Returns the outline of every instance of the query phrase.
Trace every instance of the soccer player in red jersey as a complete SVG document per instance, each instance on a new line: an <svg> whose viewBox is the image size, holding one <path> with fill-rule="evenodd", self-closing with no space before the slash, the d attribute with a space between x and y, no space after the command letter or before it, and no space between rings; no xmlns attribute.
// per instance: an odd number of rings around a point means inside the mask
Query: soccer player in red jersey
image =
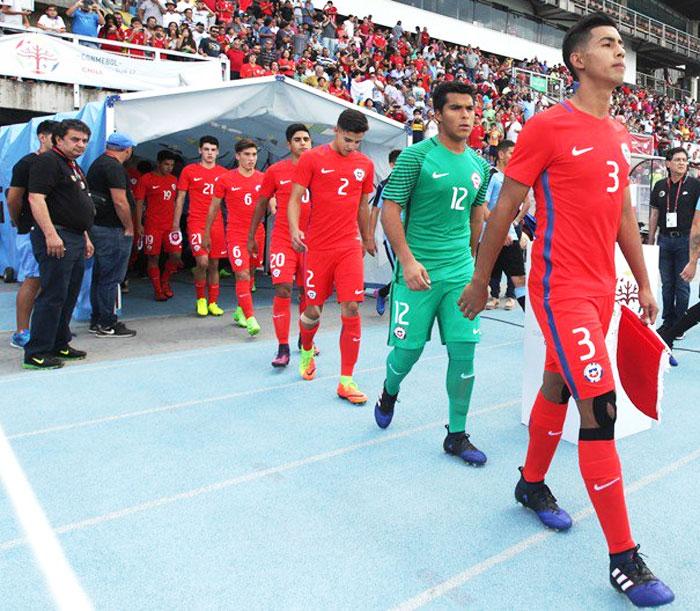
<svg viewBox="0 0 700 611"><path fill-rule="evenodd" d="M358 110L349 109L340 113L335 130L335 138L330 144L317 147L300 156L288 205L288 219L292 246L300 252L305 251L305 285L307 305L300 318L302 346L299 370L304 379L311 380L315 374L313 339L319 325L322 306L329 297L334 285L341 308L342 331L340 336L341 372L337 395L354 404L364 404L368 397L359 390L352 377L359 352L361 333L359 305L364 299L364 280L363 257L365 251L374 256L376 249L373 236L369 232L369 218L368 199L373 189L374 166L371 160L358 151L368 127L367 117ZM306 232L301 228L300 219L303 197L308 188L311 194L311 212Z"/></svg>
<svg viewBox="0 0 700 611"><path fill-rule="evenodd" d="M222 215L217 213L212 225L210 237L211 241L211 251L204 248L203 241L209 209L214 192L214 186L218 178L228 170L215 163L219 152L219 142L214 136L206 135L199 140L200 161L186 166L181 172L178 182L178 191L172 228L173 232L178 232L186 194L190 193L187 221L187 233L192 253L195 259L194 281L196 296L196 311L199 316L221 316L224 312L217 304L219 293L219 259L226 258L227 254ZM208 283L208 301L206 294Z"/></svg>
<svg viewBox="0 0 700 611"><path fill-rule="evenodd" d="M253 140L243 139L235 145L235 154L238 167L225 173L216 181L207 219L204 240L205 248L210 249L212 238L212 227L217 211L222 210L224 215L226 242L229 260L235 275L235 288L238 304L233 316L236 324L247 329L251 336L258 335L260 327L254 315L252 288L255 271L261 260L249 256L247 246L248 231L255 208L254 204L259 196L263 175L256 167L258 152L257 145ZM256 228L255 236L258 243L258 253L264 252L264 230L261 223Z"/></svg>
<svg viewBox="0 0 700 611"><path fill-rule="evenodd" d="M491 214L480 248L474 275L459 300L461 311L471 319L485 307L490 274L513 218L531 186L535 189L537 233L533 246L528 289L532 308L545 337L546 355L543 383L530 416L528 452L515 492L516 500L534 511L546 526L566 531L573 521L558 505L544 480L561 435L569 396L574 396L581 420L578 449L580 471L607 542L610 556L610 583L636 606L658 606L673 601L674 593L647 568L632 537L626 507L621 469L614 438L616 411L615 383L604 339L613 313L616 278L614 255L617 242L639 284L639 300L645 322L653 324L658 311L645 268L637 222L631 203L628 176L630 168L630 138L625 128L609 116L612 91L624 82L625 50L615 23L603 13L585 16L567 32L563 44L564 62L581 84L573 97L528 120L519 136L497 204Z"/></svg>
<svg viewBox="0 0 700 611"><path fill-rule="evenodd" d="M144 252L147 257L147 272L154 289L154 293L156 301L164 301L173 296L169 281L172 274L181 267L182 235L179 229L173 230L174 207L177 187L177 179L172 173L176 158L175 154L166 150L158 152L156 170L145 174L140 178L135 191L138 238L143 236ZM169 256L161 276L158 262L162 248ZM144 222L144 202L146 207Z"/></svg>
<svg viewBox="0 0 700 611"><path fill-rule="evenodd" d="M273 197L276 202L276 217L271 241L270 264L273 285L275 289L272 312L273 324L278 341L278 352L272 363L272 367L286 367L290 359L289 337L291 316L290 312L292 285L295 280L300 289L300 314L306 309L306 303L303 285L303 255L292 247L287 216L287 208L298 161L302 153L311 148L311 138L307 126L295 122L287 127L286 136L291 156L270 166L266 171L249 230L247 246L250 256L254 259L260 259L259 245L255 235ZM306 231L310 211L308 190L301 196L300 230Z"/></svg>

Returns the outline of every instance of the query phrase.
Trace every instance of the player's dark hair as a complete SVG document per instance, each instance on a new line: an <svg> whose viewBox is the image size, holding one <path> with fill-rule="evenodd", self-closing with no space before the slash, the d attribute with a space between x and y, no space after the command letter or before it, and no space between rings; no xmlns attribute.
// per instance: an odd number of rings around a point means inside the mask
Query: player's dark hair
<svg viewBox="0 0 700 611"><path fill-rule="evenodd" d="M394 149L389 153L388 160L390 164L395 163L399 156L401 152L402 151L398 149Z"/></svg>
<svg viewBox="0 0 700 611"><path fill-rule="evenodd" d="M52 141L54 145L57 144L57 140L65 138L69 130L76 131L85 134L89 137L91 135L91 131L87 124L82 121L75 119L64 119L55 126L52 132Z"/></svg>
<svg viewBox="0 0 700 611"><path fill-rule="evenodd" d="M240 153L244 150L251 148L259 149L256 142L251 139L245 138L238 141L235 146L235 153Z"/></svg>
<svg viewBox="0 0 700 611"><path fill-rule="evenodd" d="M171 160L173 161L177 161L177 155L173 152L169 150L162 150L158 152L156 159L158 163L165 161Z"/></svg>
<svg viewBox="0 0 700 611"><path fill-rule="evenodd" d="M445 82L441 83L435 87L432 97L434 110L441 112L447 102L447 96L451 93L463 95L467 94L474 98L474 90L472 86L464 82L454 80L456 81Z"/></svg>
<svg viewBox="0 0 700 611"><path fill-rule="evenodd" d="M137 163L136 168L140 174L144 174L153 171L154 167L151 161L147 160L142 160Z"/></svg>
<svg viewBox="0 0 700 611"><path fill-rule="evenodd" d="M575 78L579 78L570 60L570 55L583 45L587 44L591 36L591 30L597 27L611 27L618 28L616 23L610 16L597 12L583 17L568 30L563 40L562 47L563 59L567 68Z"/></svg>
<svg viewBox="0 0 700 611"><path fill-rule="evenodd" d="M36 134L37 136L41 135L52 134L59 122L52 120L45 120L40 122L36 130Z"/></svg>
<svg viewBox="0 0 700 611"><path fill-rule="evenodd" d="M287 142L291 142L292 138L296 133L301 131L306 132L310 137L310 132L306 125L299 123L293 123L286 128L285 134Z"/></svg>
<svg viewBox="0 0 700 611"><path fill-rule="evenodd" d="M367 117L360 111L353 109L346 109L339 115L336 127L344 131L355 133L364 133L368 131L369 127Z"/></svg>
<svg viewBox="0 0 700 611"><path fill-rule="evenodd" d="M687 160L689 157L688 152L682 147L675 147L668 150L666 154L666 161L671 161L675 155L681 153L685 155Z"/></svg>
<svg viewBox="0 0 700 611"><path fill-rule="evenodd" d="M200 138L199 142L199 146L200 148L205 144L211 144L217 147L217 148L220 146L217 138L213 136L209 135L205 135Z"/></svg>
<svg viewBox="0 0 700 611"><path fill-rule="evenodd" d="M500 153L504 152L511 148L515 147L515 143L513 141L505 139L506 140L504 140L498 144L496 150L497 154Z"/></svg>

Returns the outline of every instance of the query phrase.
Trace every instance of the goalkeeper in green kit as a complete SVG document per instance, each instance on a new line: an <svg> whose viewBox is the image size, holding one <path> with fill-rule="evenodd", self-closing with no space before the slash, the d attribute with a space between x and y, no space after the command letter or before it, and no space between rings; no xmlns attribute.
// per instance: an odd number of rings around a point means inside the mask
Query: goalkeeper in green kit
<svg viewBox="0 0 700 611"><path fill-rule="evenodd" d="M389 345L393 348L387 359L384 387L375 407L375 419L379 427L386 428L391 422L401 383L419 358L437 320L442 342L446 346L449 359L446 383L449 406L448 433L443 446L445 451L475 465L485 464L486 456L471 443L465 429L474 381L474 351L479 338L479 319L470 320L462 316L457 304L463 287L471 279L474 269L474 252L482 226L484 201L490 175L490 165L466 145L475 119L473 89L465 83L454 81L438 85L433 92L433 105L439 125L438 135L407 148L401 153L383 193L382 226L398 259L392 288Z"/></svg>

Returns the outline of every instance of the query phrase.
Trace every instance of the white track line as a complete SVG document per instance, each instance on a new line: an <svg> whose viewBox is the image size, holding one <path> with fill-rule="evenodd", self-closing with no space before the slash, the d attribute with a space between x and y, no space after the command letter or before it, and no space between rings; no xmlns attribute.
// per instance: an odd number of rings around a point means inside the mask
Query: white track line
<svg viewBox="0 0 700 611"><path fill-rule="evenodd" d="M478 563L444 581L397 605L392 611L413 611L443 596L449 592L462 586L472 579L496 566L505 562L524 552L534 546L558 534L554 531L547 530L529 537ZM700 448L693 452L626 486L625 490L628 496L648 486L700 458ZM595 514L592 506L588 506L574 515L572 519L574 523L579 522Z"/></svg>
<svg viewBox="0 0 700 611"><path fill-rule="evenodd" d="M214 402L227 400L294 387L310 383L307 381L300 379L290 383L230 393L222 395L176 403L163 406L71 423L57 425L36 430L18 433L9 436L8 440L16 440L91 426L132 418L173 411L206 404ZM355 370L355 373L369 373L384 370L383 366ZM484 347L482 350L493 349L518 343L514 341ZM423 357L422 362L447 358L446 354ZM315 380L320 381L338 378L337 374L330 374L325 376L320 376Z"/></svg>
<svg viewBox="0 0 700 611"><path fill-rule="evenodd" d="M358 450L387 443L394 440L410 436L416 433L444 426L443 420L418 426L407 430L389 434L370 440L314 455L270 468L249 472L230 479L218 482L170 496L163 497L102 515L57 527L54 531L59 534L67 533L108 522L128 516L196 497L292 470L345 455ZM489 406L473 412L472 417L487 414L520 404L520 399L515 399L510 401ZM8 550L26 544L25 538L18 538L0 543L0 551Z"/></svg>
<svg viewBox="0 0 700 611"><path fill-rule="evenodd" d="M57 537L39 503L0 425L0 476L26 538L57 607L66 611L90 611L93 607L66 558Z"/></svg>

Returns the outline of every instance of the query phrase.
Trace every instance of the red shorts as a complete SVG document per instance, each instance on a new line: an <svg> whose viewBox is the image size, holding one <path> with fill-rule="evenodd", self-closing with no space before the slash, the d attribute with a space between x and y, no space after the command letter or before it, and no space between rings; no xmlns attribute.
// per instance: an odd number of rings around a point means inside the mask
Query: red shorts
<svg viewBox="0 0 700 611"><path fill-rule="evenodd" d="M168 254L182 253L182 235L181 231L173 232L169 229L152 228L147 225L144 228L144 253L149 256L157 256L161 254L161 249Z"/></svg>
<svg viewBox="0 0 700 611"><path fill-rule="evenodd" d="M303 254L294 250L288 240L272 241L270 255L270 266L273 285L284 284L292 284L295 278L297 286L303 286L304 282L303 265Z"/></svg>
<svg viewBox="0 0 700 611"><path fill-rule="evenodd" d="M605 338L610 324L615 302L614 296L596 297L579 297L544 300L540 297L531 295L530 300L533 312L543 333L546 344L545 370L561 374L575 399L586 399L601 395L615 389L615 382L605 342Z"/></svg>
<svg viewBox="0 0 700 611"><path fill-rule="evenodd" d="M322 305L328 298L335 287L338 302L364 302L364 272L362 247L358 244L347 248L323 251L310 251L306 253L304 264L306 297L309 305Z"/></svg>
<svg viewBox="0 0 700 611"><path fill-rule="evenodd" d="M261 224L255 235L258 248L258 257L254 258L250 258L247 248L247 235L237 234L227 234L226 239L228 252L228 256L233 272L239 272L248 271L252 268L256 268L263 262L265 242L265 233Z"/></svg>
<svg viewBox="0 0 700 611"><path fill-rule="evenodd" d="M205 249L202 242L205 231L205 223L195 223L187 225L187 233L192 253L194 257L207 256L212 259L219 259L227 257L227 252L225 236L223 227L223 223L220 219L214 222L210 230L211 248L210 253Z"/></svg>

